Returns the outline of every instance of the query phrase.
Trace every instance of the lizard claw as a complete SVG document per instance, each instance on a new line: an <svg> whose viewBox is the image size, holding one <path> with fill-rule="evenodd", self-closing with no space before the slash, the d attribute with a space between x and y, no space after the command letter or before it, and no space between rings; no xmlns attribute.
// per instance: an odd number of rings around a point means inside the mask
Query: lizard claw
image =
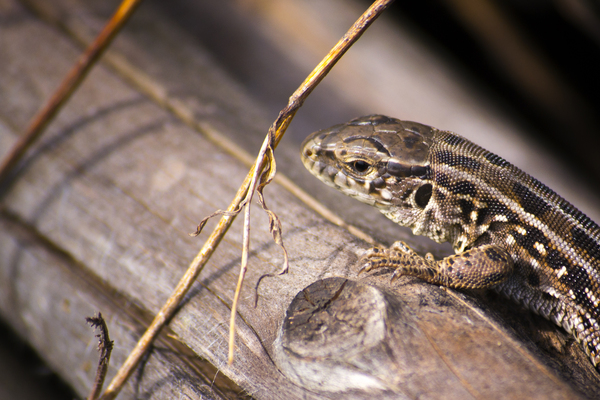
<svg viewBox="0 0 600 400"><path fill-rule="evenodd" d="M385 257L385 249L374 247L367 250L360 258L359 263L362 264L357 274L359 275L364 272L368 272L379 267L378 261Z"/></svg>
<svg viewBox="0 0 600 400"><path fill-rule="evenodd" d="M402 274L398 272L402 270L399 269L396 269L392 274L390 279L390 283L392 283L396 280L402 275Z"/></svg>
<svg viewBox="0 0 600 400"><path fill-rule="evenodd" d="M359 275L364 272L369 272L371 266L370 263L364 263L360 268L357 273L357 275Z"/></svg>
<svg viewBox="0 0 600 400"><path fill-rule="evenodd" d="M418 254L408 245L405 242L401 241L395 241L389 249L390 251L394 251L398 253L401 253L414 256L418 256Z"/></svg>

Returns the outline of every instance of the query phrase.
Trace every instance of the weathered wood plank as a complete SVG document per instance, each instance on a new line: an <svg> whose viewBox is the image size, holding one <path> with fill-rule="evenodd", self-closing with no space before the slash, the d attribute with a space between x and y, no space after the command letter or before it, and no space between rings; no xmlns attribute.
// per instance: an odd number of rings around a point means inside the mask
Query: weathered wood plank
<svg viewBox="0 0 600 400"><path fill-rule="evenodd" d="M109 374L111 378L145 325L167 297L208 233L194 240L187 235L202 217L227 205L245 175L245 165L209 136L217 132L249 147L256 146L268 124L262 111L210 61L210 57L150 8L143 8L119 42L111 60L95 69L8 186L3 188L0 240L0 312L82 396L88 391L94 376L95 339L83 319L98 310L104 314L116 344ZM122 397L170 398L175 393L191 398L248 395L258 398L339 398L341 392L359 399L377 395L399 398L430 396L503 398L525 394L551 398L577 398L578 394L546 364L554 362L506 326L503 317L490 317L487 305L464 294L429 286L408 277L390 285L388 276L370 276L348 284L347 300L330 303L337 315L353 316L358 321L374 317L359 306L370 302L380 306L381 315L373 320L386 326L376 345L389 351L373 351L373 347L357 345L349 349L333 329L321 332L331 348L322 382L337 368L348 369L378 385L328 387L306 381L301 368L311 371L318 359L297 358L277 339L291 300L312 282L331 277L356 279L354 265L358 252L367 246L321 218L276 183L267 189L269 206L281 216L291 263L290 274L263 282L257 308L253 308L254 285L260 275L278 270L283 257L270 238L266 216L256 209L253 213L250 267L239 310L236 362L230 367L226 362L229 311L240 261L241 220L234 224L143 369L133 379ZM74 39L10 0L1 0L0 51L0 142L3 150L41 104L79 53ZM104 4L29 2L67 24L97 26L113 2ZM279 152L289 169L299 168L295 147L283 145ZM203 124L197 132L174 115L183 110ZM578 374L592 373L576 344L565 347L583 359ZM143 78L125 73L119 61L125 58L128 71L141 71ZM579 387L595 382L592 375L579 379ZM564 340L565 335L552 330L551 337ZM325 319L323 327L336 326Z"/></svg>
<svg viewBox="0 0 600 400"><path fill-rule="evenodd" d="M130 298L124 297L94 275L86 274L70 256L56 248L26 225L3 212L0 216L0 254L2 254L3 278L15 285L2 292L3 318L9 319L19 331L25 334L33 346L42 351L45 358L56 362L52 366L81 393L89 391L90 375L95 372L96 341L87 325L79 319L84 315L93 315L100 308L108 317L112 336L118 338L113 360L123 361L127 348L131 348L154 316L132 303ZM243 390L223 376L219 376L215 368L208 362L200 358L174 338L173 332L167 329L156 342L154 352L139 370L140 379L129 391L129 395L141 396L150 392L154 398L173 398L179 391L190 399L205 396L211 398L235 398L242 394Z"/></svg>
<svg viewBox="0 0 600 400"><path fill-rule="evenodd" d="M53 127L41 148L30 158L6 192L4 202L8 215L20 220L70 257L88 273L108 283L111 291L124 293L129 301L154 314L162 305L196 250L201 239L192 239L187 234L196 224L193 215L203 216L226 204L245 174L245 167L119 80L103 68L95 70ZM300 389L288 383L271 362L255 332L240 321L240 336L237 363L230 367L224 365L228 316L239 260L239 223L233 229L205 270L203 279L190 297L188 306L193 312L181 312L173 324L175 334L195 338L187 346L209 358L216 367L234 374L249 393L302 393ZM253 225L254 236L262 239L253 242L252 251L267 249L252 257L241 313L246 321L253 322L257 318L265 323L260 336L274 337L286 305L285 297L291 298L300 286L261 293L261 305L276 306L255 310L252 305L252 286L262 272L278 270L282 257L271 242L265 217L259 214ZM16 327L33 342L46 352L45 357L83 394L94 371L74 372L77 359L65 360L64 349L66 344L81 344L89 348L94 339L83 342L64 331L57 317L47 321L52 326ZM277 189L272 207L289 209L290 214L281 216L291 236L315 236L317 220L293 200L289 193ZM44 25L34 24L32 34L2 35L15 49L31 47L31 42L46 38L48 44L66 41ZM126 341L117 329L112 338L119 344L114 354L110 377L133 344L131 334ZM69 291L63 288L57 292L42 292L46 303L63 304L60 294ZM48 330L63 338L62 346L36 339ZM40 311L26 306L22 309L7 306L18 318L31 313L41 318ZM313 274L303 273L297 284L308 284L320 271L313 267ZM110 327L118 323L117 314L105 313ZM81 302L101 310L103 306L89 297ZM72 48L63 58L72 60L77 52ZM182 147L190 150L184 155L174 149ZM278 282L285 287L284 281L295 280L291 275ZM48 67L39 65L38 76ZM88 378L87 385L80 382L82 376ZM38 283L43 286L48 281L42 278ZM345 257L336 262L344 266Z"/></svg>

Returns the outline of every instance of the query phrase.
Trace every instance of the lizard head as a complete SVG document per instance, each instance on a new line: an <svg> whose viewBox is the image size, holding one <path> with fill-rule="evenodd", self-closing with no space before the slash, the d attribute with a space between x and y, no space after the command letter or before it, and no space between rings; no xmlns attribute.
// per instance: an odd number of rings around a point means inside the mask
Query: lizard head
<svg viewBox="0 0 600 400"><path fill-rule="evenodd" d="M404 121L380 115L371 115L313 133L305 139L301 148L301 158L306 168L321 181L362 202L375 206L385 213L404 211L408 212L424 210L431 196L432 186L428 182L430 172L429 161L429 153L434 131L431 127L414 122ZM395 219L402 219L406 221L395 221L404 225L410 224L410 217L397 215Z"/></svg>

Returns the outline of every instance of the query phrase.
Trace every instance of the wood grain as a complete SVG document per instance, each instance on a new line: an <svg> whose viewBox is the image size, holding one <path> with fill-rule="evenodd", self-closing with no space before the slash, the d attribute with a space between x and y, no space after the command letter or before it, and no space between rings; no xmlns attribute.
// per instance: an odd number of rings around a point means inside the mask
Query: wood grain
<svg viewBox="0 0 600 400"><path fill-rule="evenodd" d="M151 7L142 7L107 59L96 68L50 128L47 136L33 149L8 185L1 188L0 239L0 313L82 397L87 393L95 377L96 341L84 318L101 310L115 342L108 379L112 376L153 315L164 302L207 235L188 237L202 217L226 206L247 172L245 163L218 140L220 134L255 152L269 123L263 110L211 60L209 55ZM290 274L264 280L256 309L253 305L254 285L262 274L279 270L283 257L268 231L268 218L257 207L253 210L251 256L239 313L235 364L226 365L229 312L241 256L241 221L236 221L145 363L129 383L121 398L308 398L414 398L418 397L475 398L579 398L596 390L597 381L576 344L568 343L552 358L523 336L521 328L513 329L501 310L493 313L484 298L427 285L408 277L391 284L387 274L356 278L356 255L368 246L319 217L282 187L275 184L266 189L268 205L283 219L285 243L290 255ZM75 1L27 1L29 9L14 0L0 0L0 153L4 152L78 55L80 41L109 14L116 2L101 5ZM296 296L311 298L315 283L338 285L325 305L306 312L319 314L323 322L315 329L307 325L302 334L319 335L329 347L317 345L310 358L289 350L305 336L286 341L285 320L298 313ZM283 142L280 162L290 169L300 169L296 146ZM331 384L333 377L350 371L369 385ZM360 339L371 323L383 327L367 347ZM543 325L553 340L564 343L565 334L549 325ZM354 320L355 331L336 331L337 323ZM560 371L559 361L569 362L570 375ZM429 250L427 242L412 242ZM190 119L199 123L190 128Z"/></svg>

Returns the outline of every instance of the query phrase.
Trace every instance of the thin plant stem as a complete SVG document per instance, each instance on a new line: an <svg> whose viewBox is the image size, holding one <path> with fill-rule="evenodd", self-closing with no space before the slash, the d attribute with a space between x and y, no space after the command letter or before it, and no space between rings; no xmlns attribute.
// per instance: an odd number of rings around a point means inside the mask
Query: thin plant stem
<svg viewBox="0 0 600 400"><path fill-rule="evenodd" d="M335 64L374 21L395 0L376 0L354 24L350 29L311 73L289 99L288 105L280 112L277 118L271 126L269 132L262 145L258 156L254 164L228 208L222 215L220 221L190 265L173 292L171 296L155 317L109 385L101 399L106 400L111 400L116 397L129 377L164 325L174 314L178 307L231 225L240 209L240 205L249 199L249 187L254 188L263 170L269 148L275 149L297 111L311 92L333 67ZM232 306L232 314L237 311Z"/></svg>
<svg viewBox="0 0 600 400"><path fill-rule="evenodd" d="M4 181L23 156L27 150L41 135L47 126L79 86L98 59L133 13L142 0L123 0L116 11L93 42L88 47L68 73L60 85L43 107L33 118L24 134L20 137L0 164L0 184Z"/></svg>
<svg viewBox="0 0 600 400"><path fill-rule="evenodd" d="M88 400L96 400L101 393L104 382L108 369L111 354L113 347L113 342L110 340L108 328L100 312L96 317L86 318L86 321L91 324L91 326L99 329L99 333L97 336L99 339L98 349L100 354L94 385L87 399Z"/></svg>
<svg viewBox="0 0 600 400"><path fill-rule="evenodd" d="M243 238L243 248L240 271L236 288L232 305L232 311L237 309L241 289L247 269L250 237L250 212L251 204L249 201L245 206L245 214ZM231 332L235 332L235 321L236 313L232 312L230 316L230 333L229 342L228 363L231 364L234 358L235 336Z"/></svg>

